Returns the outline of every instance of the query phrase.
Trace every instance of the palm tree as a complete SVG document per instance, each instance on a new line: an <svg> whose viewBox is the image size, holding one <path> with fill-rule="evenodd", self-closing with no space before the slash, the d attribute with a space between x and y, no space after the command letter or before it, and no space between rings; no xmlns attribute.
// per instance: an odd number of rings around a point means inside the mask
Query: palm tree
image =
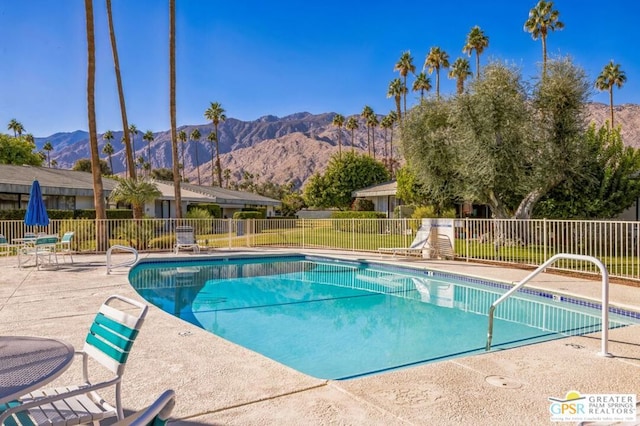
<svg viewBox="0 0 640 426"><path fill-rule="evenodd" d="M598 76L595 83L595 87L599 90L603 91L607 90L609 92L611 125L612 130L614 126L613 92L613 87L614 85L621 88L627 80L625 72L620 69L620 64L614 64L612 59L609 64L606 65Z"/></svg>
<svg viewBox="0 0 640 426"><path fill-rule="evenodd" d="M388 115L384 116L380 122L380 126L384 131L384 149L383 153L385 160L388 156L388 130L393 127L393 122Z"/></svg>
<svg viewBox="0 0 640 426"><path fill-rule="evenodd" d="M200 140L201 136L200 132L197 128L192 131L189 138L195 142L195 158L196 164L195 164L197 172L198 184L199 185L201 185L201 179L199 167L198 150L198 141Z"/></svg>
<svg viewBox="0 0 640 426"><path fill-rule="evenodd" d="M133 159L133 154L131 150L129 131L123 87L118 56L118 52L112 15L111 0L106 0L106 4L109 28L111 46L118 92L122 123L123 125L123 140L125 147L127 170L135 170Z"/></svg>
<svg viewBox="0 0 640 426"><path fill-rule="evenodd" d="M185 145L187 141L187 135L185 131L181 130L177 135L178 140L181 142L181 154L182 162L183 176L182 176L184 179L184 171L186 167L184 153L185 149Z"/></svg>
<svg viewBox="0 0 640 426"><path fill-rule="evenodd" d="M367 126L371 128L371 132L372 136L371 141L371 150L368 154L373 156L373 159L375 159L375 130L379 123L379 121L376 115L372 114L367 120Z"/></svg>
<svg viewBox="0 0 640 426"><path fill-rule="evenodd" d="M462 94L464 91L464 82L466 78L472 75L468 59L464 58L457 58L451 66L451 68L447 76L452 79L456 79L457 94Z"/></svg>
<svg viewBox="0 0 640 426"><path fill-rule="evenodd" d="M93 0L85 0L86 33L87 39L87 105L89 136L89 144L93 184L94 202L94 206L96 213L96 235L97 249L100 251L106 251L108 241L105 231L104 221L106 218L105 200L103 194L103 187L100 163L98 144L95 105L95 40L93 10Z"/></svg>
<svg viewBox="0 0 640 426"><path fill-rule="evenodd" d="M229 183L231 176L231 170L227 168L223 171L224 180L226 181L225 188L229 188Z"/></svg>
<svg viewBox="0 0 640 426"><path fill-rule="evenodd" d="M361 117L363 118L365 122L365 126L367 127L367 146L369 155L371 155L370 136L370 130L368 121L371 116L375 114L374 113L373 109L369 106L365 105L361 113Z"/></svg>
<svg viewBox="0 0 640 426"><path fill-rule="evenodd" d="M147 164L145 161L144 157L141 154L137 159L137 167L139 167L141 171L144 169L144 165Z"/></svg>
<svg viewBox="0 0 640 426"><path fill-rule="evenodd" d="M488 47L489 43L489 38L485 34L480 28L479 26L474 26L471 30L467 36L466 43L463 49L463 53L467 53L470 57L474 49L476 53L476 79L479 79L480 73L480 55L483 53L484 49Z"/></svg>
<svg viewBox="0 0 640 426"><path fill-rule="evenodd" d="M145 132L143 136L143 140L147 142L148 146L147 151L147 158L149 165L149 169L150 171L152 166L151 151L151 144L154 140L154 136L152 131L150 130L149 130Z"/></svg>
<svg viewBox="0 0 640 426"><path fill-rule="evenodd" d="M8 125L8 130L12 130L14 133L14 137L21 136L25 129L24 128L22 124L15 119L11 119Z"/></svg>
<svg viewBox="0 0 640 426"><path fill-rule="evenodd" d="M427 68L430 75L435 69L436 73L436 94L437 98L440 98L440 68L449 68L449 55L443 50L439 47L431 47L424 64L423 69Z"/></svg>
<svg viewBox="0 0 640 426"><path fill-rule="evenodd" d="M53 159L52 161L51 159L51 166L52 168L56 168L58 164L57 160Z"/></svg>
<svg viewBox="0 0 640 426"><path fill-rule="evenodd" d="M351 132L351 142L352 152L356 151L355 150L354 143L354 131L359 128L358 122L355 116L350 116L346 123L345 128L349 131Z"/></svg>
<svg viewBox="0 0 640 426"><path fill-rule="evenodd" d="M426 73L422 72L417 75L416 79L413 84L412 89L415 92L420 91L420 97L422 103L424 96L424 92L430 91L432 87L430 79L426 75Z"/></svg>
<svg viewBox="0 0 640 426"><path fill-rule="evenodd" d="M51 168L51 165L50 152L54 149L53 146L50 141L48 141L44 144L43 148L44 152L45 150L47 154L47 159L48 167Z"/></svg>
<svg viewBox="0 0 640 426"><path fill-rule="evenodd" d="M103 147L102 152L108 156L109 163L109 167L110 167L112 173L114 173L112 162L112 154L114 153L114 149L111 143L107 142Z"/></svg>
<svg viewBox="0 0 640 426"><path fill-rule="evenodd" d="M142 219L144 214L144 208L145 204L154 200L161 195L156 185L144 179L129 179L121 179L118 184L111 193L109 197L113 202L131 204L133 211L133 215L134 219Z"/></svg>
<svg viewBox="0 0 640 426"><path fill-rule="evenodd" d="M394 159L393 161L394 156L393 151L393 130L392 130L390 139L389 152L389 159L388 164L389 170L392 176L393 176L393 165ZM392 110L385 116L389 119L392 128L395 123L399 121L398 120L397 112Z"/></svg>
<svg viewBox="0 0 640 426"><path fill-rule="evenodd" d="M402 117L400 105L400 101L403 94L406 94L407 90L406 86L402 82L398 77L390 82L387 93L387 98L393 97L395 101L398 117Z"/></svg>
<svg viewBox="0 0 640 426"><path fill-rule="evenodd" d="M550 1L540 0L535 7L530 10L528 18L524 24L524 30L531 33L534 40L540 38L542 42L543 60L543 77L546 76L547 50L546 39L549 31L562 30L565 24L558 20L559 18L559 11L553 9L553 2Z"/></svg>
<svg viewBox="0 0 640 426"><path fill-rule="evenodd" d="M410 51L402 52L400 59L394 66L394 71L398 71L403 78L404 87L407 87L407 76L409 72L415 74L416 69L411 56ZM406 114L407 109L406 98L406 90L404 93L404 113Z"/></svg>
<svg viewBox="0 0 640 426"><path fill-rule="evenodd" d="M332 123L332 125L338 127L339 150L339 155L341 158L341 136L342 132L341 129L343 126L345 122L345 118L344 116L340 114L336 114L333 118Z"/></svg>
<svg viewBox="0 0 640 426"><path fill-rule="evenodd" d="M219 139L218 136L218 126L220 122L224 122L226 119L225 111L219 102L211 102L209 107L204 114L205 118L213 122L216 138L215 142L216 146L216 166L218 177L218 181L221 188L222 186L222 171L220 161Z"/></svg>
<svg viewBox="0 0 640 426"><path fill-rule="evenodd" d="M176 19L176 5L175 0L169 0L170 29L169 40L169 57L170 79L170 110L172 161L173 169L174 194L176 206L176 217L180 220L182 217L181 186L181 177L179 173L178 147L176 113L176 51L175 41L176 37L175 33Z"/></svg>
<svg viewBox="0 0 640 426"><path fill-rule="evenodd" d="M207 136L207 140L211 143L211 177L212 179L211 186L215 186L215 177L214 156L214 145L217 140L217 138L216 133L212 132ZM222 189L222 183L220 180L220 186Z"/></svg>

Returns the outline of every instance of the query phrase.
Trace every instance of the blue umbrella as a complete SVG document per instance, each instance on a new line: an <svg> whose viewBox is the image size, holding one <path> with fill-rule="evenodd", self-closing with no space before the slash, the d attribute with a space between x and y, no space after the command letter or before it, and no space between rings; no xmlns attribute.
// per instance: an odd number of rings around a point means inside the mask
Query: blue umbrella
<svg viewBox="0 0 640 426"><path fill-rule="evenodd" d="M27 207L24 223L30 226L49 226L49 220L38 180L34 180L31 187L30 196Z"/></svg>

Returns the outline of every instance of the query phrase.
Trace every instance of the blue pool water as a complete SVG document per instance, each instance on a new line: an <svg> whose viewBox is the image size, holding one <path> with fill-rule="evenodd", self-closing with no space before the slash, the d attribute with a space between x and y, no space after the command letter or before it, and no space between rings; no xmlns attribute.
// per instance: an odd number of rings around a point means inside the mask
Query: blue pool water
<svg viewBox="0 0 640 426"><path fill-rule="evenodd" d="M507 289L504 285L442 273L368 263L342 262L327 258L302 256L235 258L145 262L131 269L129 280L142 297L169 313L222 337L314 377L329 379L347 379L460 356L483 353L486 342L488 307ZM492 351L573 335L600 331L600 312L597 306L585 306L584 302L555 298L549 294L529 291L516 294L496 309ZM637 322L637 313L610 313L610 328Z"/></svg>

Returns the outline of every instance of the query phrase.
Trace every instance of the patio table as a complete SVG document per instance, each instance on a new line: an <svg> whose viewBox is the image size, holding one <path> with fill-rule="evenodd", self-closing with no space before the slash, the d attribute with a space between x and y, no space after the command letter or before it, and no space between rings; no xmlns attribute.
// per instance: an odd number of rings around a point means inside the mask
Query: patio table
<svg viewBox="0 0 640 426"><path fill-rule="evenodd" d="M69 344L61 340L46 338L23 336L0 336L0 405L14 400L47 384L62 374L72 364L74 356L74 348Z"/></svg>

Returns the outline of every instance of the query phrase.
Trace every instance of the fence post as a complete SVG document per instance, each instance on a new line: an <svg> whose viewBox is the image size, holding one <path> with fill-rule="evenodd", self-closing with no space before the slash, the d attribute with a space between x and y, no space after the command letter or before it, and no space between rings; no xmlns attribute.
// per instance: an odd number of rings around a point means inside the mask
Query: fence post
<svg viewBox="0 0 640 426"><path fill-rule="evenodd" d="M547 223L546 218L543 218L543 257L544 261L548 261L548 255L547 246L549 239L547 233Z"/></svg>
<svg viewBox="0 0 640 426"><path fill-rule="evenodd" d="M302 218L302 224L301 222L302 232L302 249L306 248L305 247L305 232L306 234L305 220L306 219Z"/></svg>
<svg viewBox="0 0 640 426"><path fill-rule="evenodd" d="M466 262L469 262L470 254L469 242L470 240L469 222L469 218L465 217L464 220L464 225L465 245L465 252Z"/></svg>
<svg viewBox="0 0 640 426"><path fill-rule="evenodd" d="M351 221L351 226L352 244L352 251L355 251L355 244L356 246L355 238L356 240L355 231L355 218L352 218Z"/></svg>

